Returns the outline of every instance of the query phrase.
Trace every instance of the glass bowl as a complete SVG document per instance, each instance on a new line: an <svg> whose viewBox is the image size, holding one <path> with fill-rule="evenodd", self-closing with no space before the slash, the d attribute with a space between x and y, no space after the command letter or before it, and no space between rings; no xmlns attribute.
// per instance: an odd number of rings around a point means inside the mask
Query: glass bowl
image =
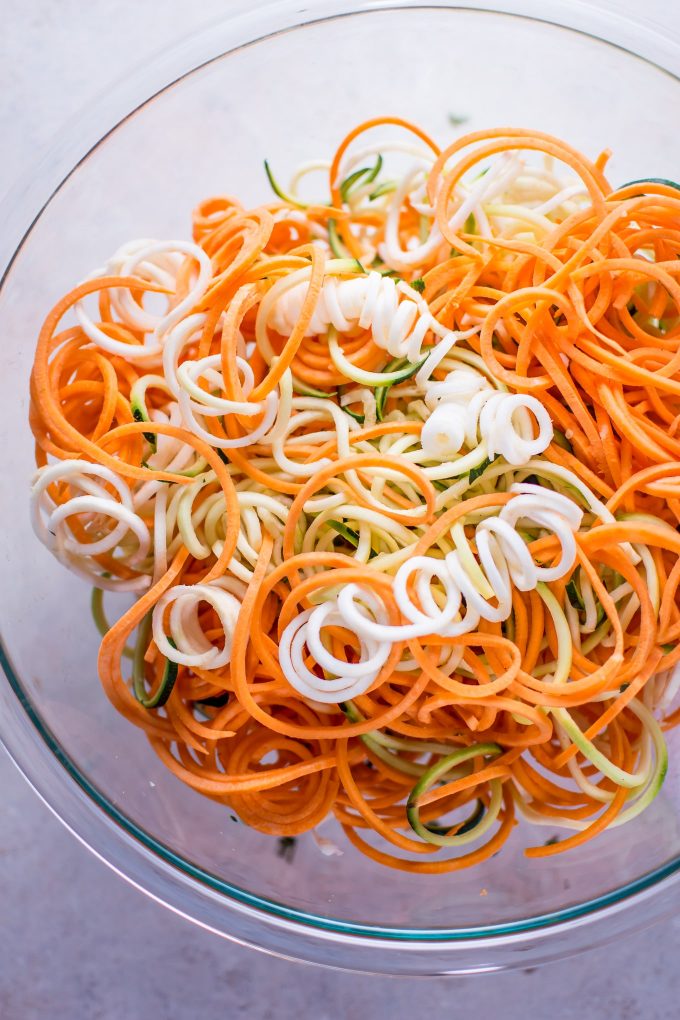
<svg viewBox="0 0 680 1020"><path fill-rule="evenodd" d="M87 586L65 572L33 538L27 515L33 448L27 423L29 370L40 322L57 297L130 237L188 235L190 210L202 197L227 191L255 204L269 195L261 161L269 157L283 178L298 161L329 152L353 123L386 112L416 120L441 141L452 136L451 116L467 118L465 128L509 124L551 131L593 155L606 146L615 151L609 172L616 183L644 176L679 177L680 134L668 128L680 106L680 50L673 40L583 3L521 0L494 5L462 1L455 5L321 1L308 8L289 2L266 5L187 41L84 113L27 182L21 182L5 206L3 239L8 258L0 300L3 370L0 376L0 426L3 454L0 611L6 679L0 680L2 740L32 785L77 837L120 874L165 905L221 935L288 957L361 970L405 974L477 972L553 959L612 938L673 911L680 900L680 793L677 748L663 793L643 817L568 854L530 862L522 848L552 832L519 826L500 854L473 870L442 876L410 876L377 867L343 842L343 856L323 856L310 835L297 840L292 856L271 839L232 821L228 810L188 790L163 768L139 731L115 714L95 675L98 639L89 617Z"/></svg>

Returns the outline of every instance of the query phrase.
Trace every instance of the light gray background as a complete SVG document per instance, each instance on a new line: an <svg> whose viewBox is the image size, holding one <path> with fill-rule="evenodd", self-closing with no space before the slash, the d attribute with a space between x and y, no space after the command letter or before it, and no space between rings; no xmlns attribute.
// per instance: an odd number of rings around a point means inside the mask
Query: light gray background
<svg viewBox="0 0 680 1020"><path fill-rule="evenodd" d="M535 970L462 979L407 980L363 977L290 964L233 945L190 925L130 888L84 850L35 798L6 757L0 752L0 1019L9 1020L201 1020L206 1016L256 1020L342 1020L360 1015L397 1020L441 1012L452 1020L468 1015L520 1020L669 1020L678 1016L680 998L679 919L569 961ZM28 173L41 148L85 102L138 63L183 35L250 4L237 0L0 0L0 196L19 176ZM600 0L600 6L632 11L668 31L680 33L680 6L676 0L646 0L643 13L635 0Z"/></svg>

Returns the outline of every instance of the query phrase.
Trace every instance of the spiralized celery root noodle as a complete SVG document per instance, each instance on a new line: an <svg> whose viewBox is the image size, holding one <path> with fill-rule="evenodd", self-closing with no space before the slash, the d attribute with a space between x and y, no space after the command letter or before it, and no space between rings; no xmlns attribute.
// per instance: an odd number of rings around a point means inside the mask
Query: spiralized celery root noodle
<svg viewBox="0 0 680 1020"><path fill-rule="evenodd" d="M526 853L534 858L563 852L640 815L661 789L668 761L664 733L676 723L680 624L680 194L676 183L651 179L613 186L605 173L609 153L581 155L565 142L536 131L497 129L459 137L443 150L414 124L386 117L357 126L329 159L304 164L285 190L266 162L273 198L250 211L230 197L209 198L194 211L192 240L131 240L63 298L47 316L38 343L31 385L31 418L38 468L30 497L34 532L59 561L93 587L93 616L103 635L98 667L105 693L178 778L266 834L294 837L334 815L355 850L408 873L443 873L477 864L498 851L520 817L563 834L546 845L537 830ZM125 592L130 608L109 626L102 593Z"/></svg>

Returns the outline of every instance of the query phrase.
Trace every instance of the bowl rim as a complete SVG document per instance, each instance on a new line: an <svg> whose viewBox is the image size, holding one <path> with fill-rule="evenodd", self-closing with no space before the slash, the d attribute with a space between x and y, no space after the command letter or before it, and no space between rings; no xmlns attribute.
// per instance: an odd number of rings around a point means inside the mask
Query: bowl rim
<svg viewBox="0 0 680 1020"><path fill-rule="evenodd" d="M0 638L0 663L9 683L1 687L0 737L15 764L48 807L83 844L124 878L172 910L217 933L279 955L361 970L375 969L377 958L363 960L366 947L382 950L377 970L420 973L474 972L529 962L527 951L559 929L566 941L558 955L582 949L583 933L574 941L574 932L588 922L589 945L598 937L592 927L599 927L601 941L611 937L612 918L617 931L643 925L672 912L680 879L680 857L601 896L554 911L504 923L463 928L394 928L333 919L287 906L231 885L171 850L144 830L105 797L66 753L25 691ZM680 75L680 41L617 13L577 0L461 0L451 3L441 0L315 0L314 6L301 10L295 0L271 0L235 17L221 19L177 44L108 89L72 119L63 136L48 149L28 181L17 182L0 204L0 220L6 225L0 245L0 291L44 210L76 170L115 130L163 92L210 63L276 35L345 16L414 9L455 10L508 15L559 26L615 46L679 79ZM495 961L479 963L479 947L498 951ZM297 945L282 944L281 933L298 935ZM418 948L421 962L413 963L413 950ZM333 961L328 960L328 944L333 946ZM458 961L451 966L451 953L455 949ZM629 906L639 908L634 922ZM110 125L102 135L101 123ZM630 918L621 922L624 909Z"/></svg>

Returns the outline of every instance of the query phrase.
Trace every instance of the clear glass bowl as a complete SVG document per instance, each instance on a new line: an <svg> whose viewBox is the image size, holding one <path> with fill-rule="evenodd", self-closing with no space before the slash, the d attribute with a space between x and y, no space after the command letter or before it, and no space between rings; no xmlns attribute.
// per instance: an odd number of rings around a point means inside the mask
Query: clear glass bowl
<svg viewBox="0 0 680 1020"><path fill-rule="evenodd" d="M97 636L89 618L87 587L64 571L33 538L28 521L27 498L33 451L27 421L29 368L41 319L59 295L129 237L187 235L192 205L206 195L228 191L256 204L268 194L261 161L268 156L283 177L298 161L330 151L348 128L364 117L389 111L417 121L441 140L451 136L450 115L465 116L469 128L502 124L532 126L562 136L592 155L605 146L615 150L609 173L618 183L645 175L679 177L680 134L670 128L680 107L680 52L671 39L579 3L505 1L495 12L473 2L422 6L320 0L307 10L289 2L267 5L188 41L85 112L28 183L22 181L4 209L4 243L10 246L0 300L3 370L0 376L0 433L3 443L0 619L4 641L1 731L10 753L41 796L83 842L127 879L172 909L223 935L292 958L369 971L400 973L475 972L555 958L608 939L673 911L680 900L680 787L675 763L661 796L644 816L570 854L533 862L523 857L523 847L552 833L520 826L500 855L470 871L440 877L410 876L378 868L346 845L343 857L323 857L310 836L298 840L292 861L277 855L277 842L233 822L227 810L189 790L164 770L140 733L117 715L102 693L96 674Z"/></svg>

